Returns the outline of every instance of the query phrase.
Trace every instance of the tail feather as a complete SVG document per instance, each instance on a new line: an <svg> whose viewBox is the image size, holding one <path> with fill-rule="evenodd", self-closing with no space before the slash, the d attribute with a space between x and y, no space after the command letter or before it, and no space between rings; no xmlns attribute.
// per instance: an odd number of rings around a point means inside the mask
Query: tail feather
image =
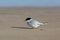
<svg viewBox="0 0 60 40"><path fill-rule="evenodd" d="M47 25L49 23L47 22L42 22L41 26L42 25Z"/></svg>

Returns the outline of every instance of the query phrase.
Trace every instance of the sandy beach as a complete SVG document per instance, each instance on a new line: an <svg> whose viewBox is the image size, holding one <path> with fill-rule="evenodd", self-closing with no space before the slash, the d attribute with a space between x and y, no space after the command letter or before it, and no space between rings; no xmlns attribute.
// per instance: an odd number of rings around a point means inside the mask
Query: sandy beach
<svg viewBox="0 0 60 40"><path fill-rule="evenodd" d="M0 8L0 40L60 40L60 8L59 7L55 8L54 7L50 8L33 8L25 7L19 8L21 7L14 7L16 8L12 7L14 8ZM30 29L28 25L26 24L24 20L26 20L24 19L28 17L32 17L32 18L37 20L40 21L48 22L48 24L43 26L41 26L37 29Z"/></svg>

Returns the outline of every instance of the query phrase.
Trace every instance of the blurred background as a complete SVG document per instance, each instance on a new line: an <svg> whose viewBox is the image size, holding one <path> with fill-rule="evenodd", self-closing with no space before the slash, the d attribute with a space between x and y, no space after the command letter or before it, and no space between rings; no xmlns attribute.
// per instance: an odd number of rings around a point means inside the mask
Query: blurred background
<svg viewBox="0 0 60 40"><path fill-rule="evenodd" d="M60 6L60 0L0 0L0 7L13 7L17 6L18 8L18 6L23 7L21 6L25 7L27 6L34 7L49 7Z"/></svg>

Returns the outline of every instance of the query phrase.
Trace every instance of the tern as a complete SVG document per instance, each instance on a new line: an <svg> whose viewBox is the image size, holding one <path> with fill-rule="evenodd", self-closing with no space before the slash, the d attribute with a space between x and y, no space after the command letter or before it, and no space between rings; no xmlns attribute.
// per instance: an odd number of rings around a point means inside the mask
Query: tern
<svg viewBox="0 0 60 40"><path fill-rule="evenodd" d="M29 17L30 18L26 18L25 20L28 25L33 28L37 28L42 25L46 25L48 23L46 22L40 22Z"/></svg>

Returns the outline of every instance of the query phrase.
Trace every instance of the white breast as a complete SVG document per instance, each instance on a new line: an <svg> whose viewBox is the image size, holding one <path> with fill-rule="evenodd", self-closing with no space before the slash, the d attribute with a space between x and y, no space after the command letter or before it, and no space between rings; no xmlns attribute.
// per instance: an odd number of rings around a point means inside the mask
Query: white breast
<svg viewBox="0 0 60 40"><path fill-rule="evenodd" d="M27 24L35 28L38 28L36 27L40 26L40 22L39 22L35 20L30 20L32 21L27 22Z"/></svg>

